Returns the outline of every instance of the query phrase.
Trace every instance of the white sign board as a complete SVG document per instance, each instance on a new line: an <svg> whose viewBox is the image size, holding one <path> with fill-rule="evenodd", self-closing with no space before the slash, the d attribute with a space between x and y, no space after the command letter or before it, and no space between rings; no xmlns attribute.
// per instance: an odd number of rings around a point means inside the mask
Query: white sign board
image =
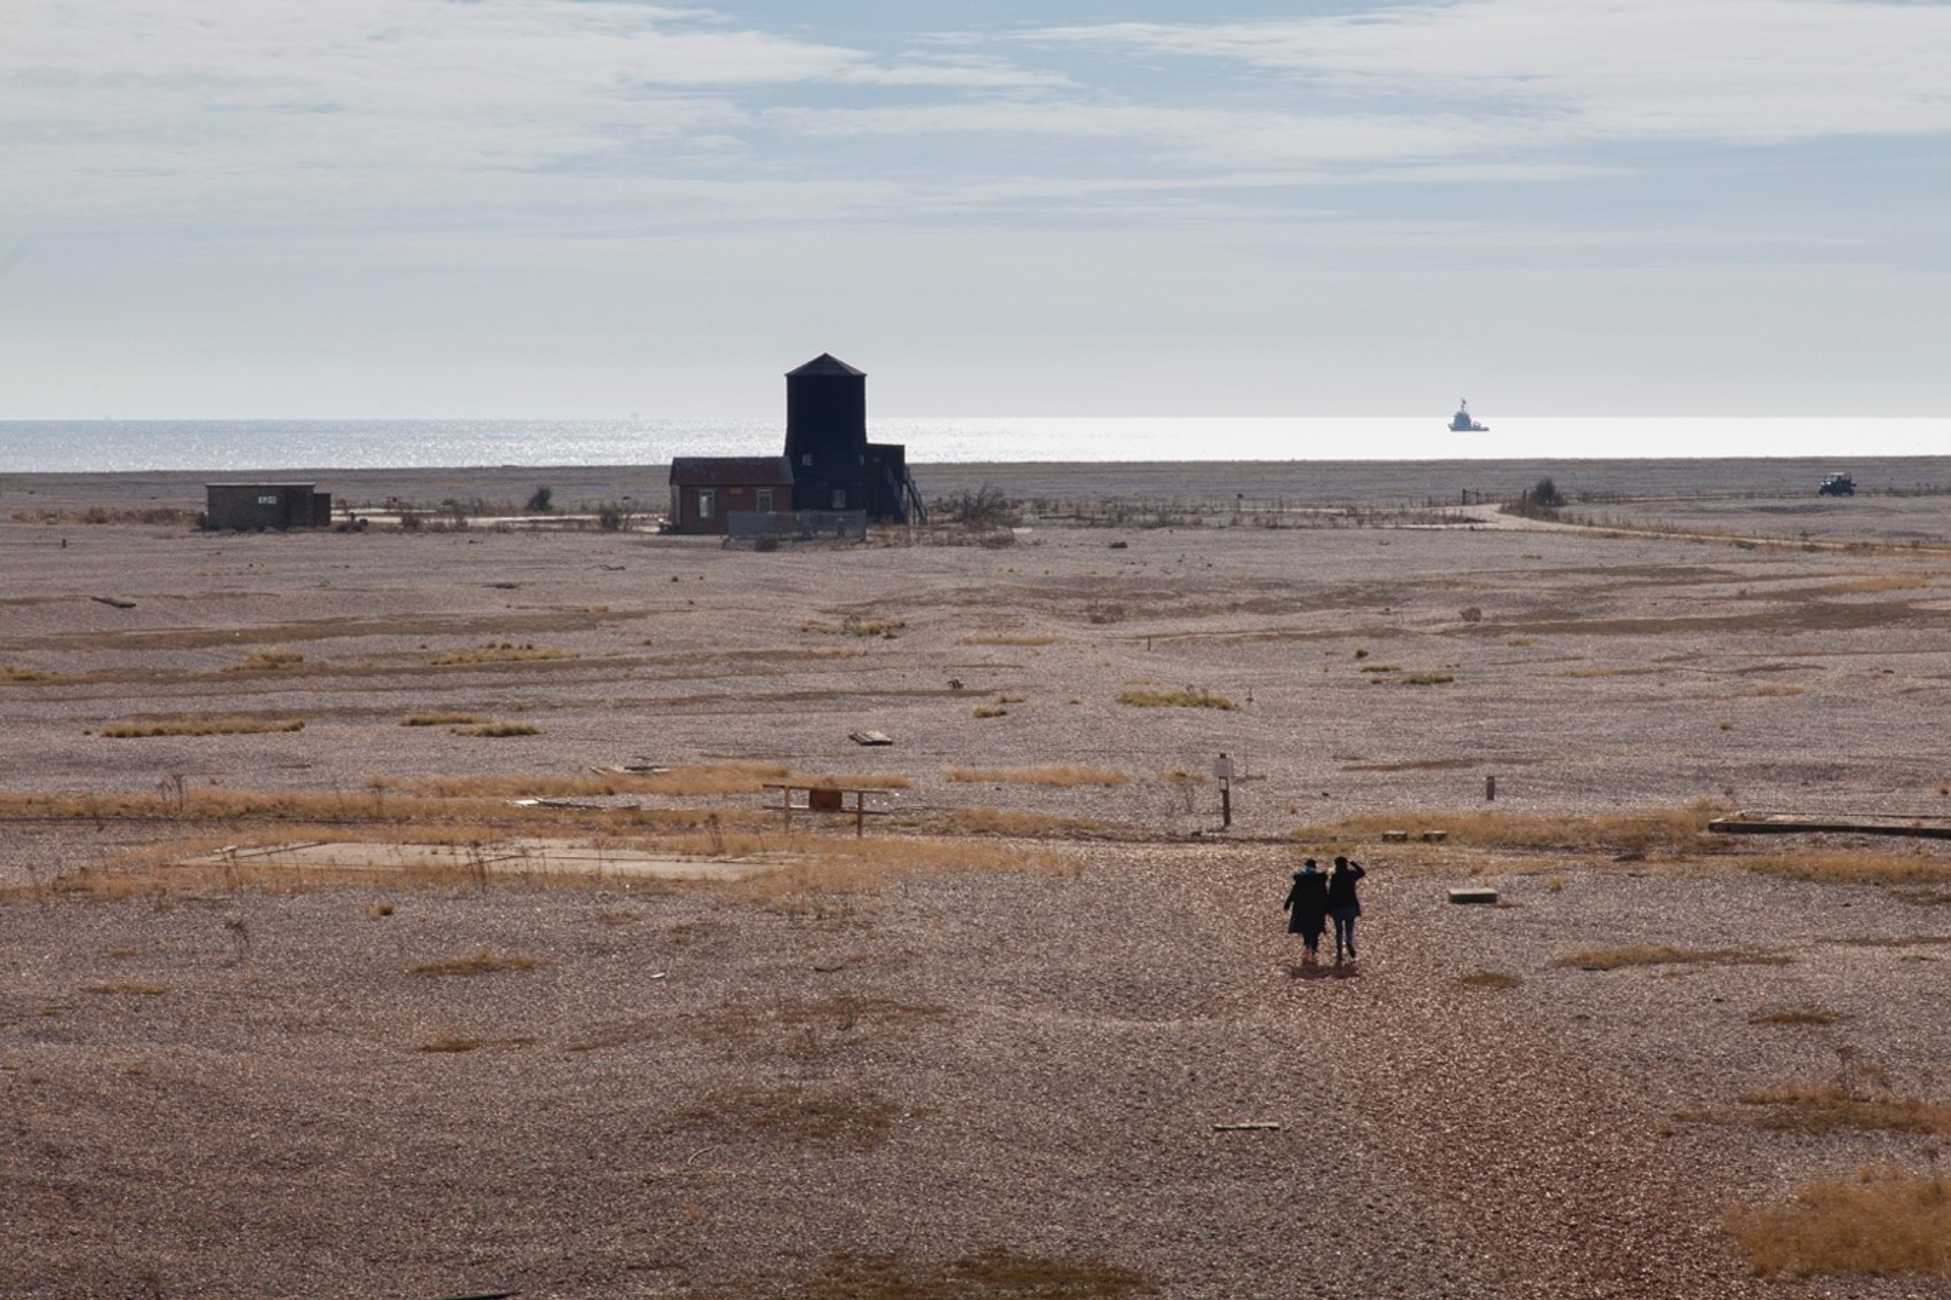
<svg viewBox="0 0 1951 1300"><path fill-rule="evenodd" d="M1231 782L1233 778L1233 764L1230 758L1223 754L1216 759L1211 773L1216 780Z"/></svg>

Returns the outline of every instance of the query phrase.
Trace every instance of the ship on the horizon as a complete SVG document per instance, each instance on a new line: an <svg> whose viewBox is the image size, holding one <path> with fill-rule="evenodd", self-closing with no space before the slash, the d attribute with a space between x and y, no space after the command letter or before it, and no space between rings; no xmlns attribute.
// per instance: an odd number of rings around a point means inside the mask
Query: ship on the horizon
<svg viewBox="0 0 1951 1300"><path fill-rule="evenodd" d="M1474 419L1469 412L1467 400L1460 400L1460 406L1450 421L1449 430L1457 432L1489 432L1489 426L1481 423Z"/></svg>

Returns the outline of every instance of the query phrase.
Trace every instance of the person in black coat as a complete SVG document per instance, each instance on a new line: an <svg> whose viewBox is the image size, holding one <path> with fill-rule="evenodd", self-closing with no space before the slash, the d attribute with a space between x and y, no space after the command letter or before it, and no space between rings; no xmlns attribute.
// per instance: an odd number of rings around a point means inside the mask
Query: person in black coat
<svg viewBox="0 0 1951 1300"><path fill-rule="evenodd" d="M1345 948L1347 960L1356 960L1355 936L1356 920L1361 913L1356 884L1367 874L1362 866L1338 855L1334 861L1334 870L1327 879L1326 890L1327 909L1334 923L1336 949L1335 962L1341 964Z"/></svg>
<svg viewBox="0 0 1951 1300"><path fill-rule="evenodd" d="M1303 870L1292 875L1293 884L1282 907L1289 912L1288 932L1302 935L1305 946L1304 965L1317 964L1318 949L1328 905L1328 877L1319 871L1314 859L1306 859Z"/></svg>

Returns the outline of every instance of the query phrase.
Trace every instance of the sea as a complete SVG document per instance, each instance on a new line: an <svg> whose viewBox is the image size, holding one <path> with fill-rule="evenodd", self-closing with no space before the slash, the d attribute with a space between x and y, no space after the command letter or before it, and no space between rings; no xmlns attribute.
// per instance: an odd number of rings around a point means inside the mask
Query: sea
<svg viewBox="0 0 1951 1300"><path fill-rule="evenodd" d="M871 438L907 444L910 464L1441 461L1523 461L1829 458L1841 470L1864 458L1938 458L1951 454L1951 418L1786 417L1780 418L1639 418L1519 417L1491 419L1487 432L1452 433L1441 415L1386 418L1213 418L965 417L876 419L870 422ZM677 456L778 454L784 431L779 419L634 418L613 420L172 420L0 421L0 473L234 472L294 467L368 469L549 466L660 465Z"/></svg>

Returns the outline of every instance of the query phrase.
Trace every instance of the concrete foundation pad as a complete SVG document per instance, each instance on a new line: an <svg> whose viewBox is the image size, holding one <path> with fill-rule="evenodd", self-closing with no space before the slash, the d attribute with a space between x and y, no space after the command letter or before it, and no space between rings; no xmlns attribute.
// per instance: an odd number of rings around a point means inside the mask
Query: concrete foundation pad
<svg viewBox="0 0 1951 1300"><path fill-rule="evenodd" d="M1495 905L1499 899L1498 890L1490 887L1471 886L1454 888L1448 890L1448 901L1454 904L1469 905Z"/></svg>
<svg viewBox="0 0 1951 1300"><path fill-rule="evenodd" d="M784 857L686 858L621 848L599 848L581 841L524 838L472 845L365 842L304 842L233 849L199 857L181 864L188 866L243 866L308 871L395 873L432 872L465 876L482 872L492 876L577 875L681 881L739 881L780 869L792 861Z"/></svg>

